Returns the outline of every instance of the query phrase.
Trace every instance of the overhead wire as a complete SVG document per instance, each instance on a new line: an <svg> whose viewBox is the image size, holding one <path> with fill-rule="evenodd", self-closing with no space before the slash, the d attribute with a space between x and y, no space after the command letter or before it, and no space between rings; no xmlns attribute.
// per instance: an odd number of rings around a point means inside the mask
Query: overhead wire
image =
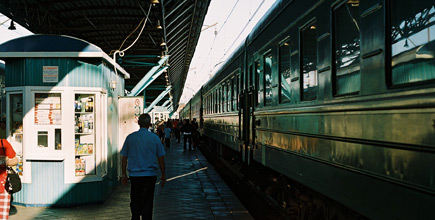
<svg viewBox="0 0 435 220"><path fill-rule="evenodd" d="M139 24L124 40L119 49L114 51L113 54L113 60L114 64L115 75L117 75L116 60L116 56L118 53L120 57L122 57L124 56L124 52L131 48L137 41L140 37L141 36L144 29L148 20L152 6L150 5L148 12L146 15L147 16L143 18ZM142 29L141 30L135 40L126 48L122 50L121 49L127 39L137 30L141 23L143 23ZM109 53L112 54L112 53L113 52Z"/></svg>
<svg viewBox="0 0 435 220"><path fill-rule="evenodd" d="M226 51L228 51L232 48L237 41L238 39L249 24L252 20L253 18L257 13L263 4L264 4L265 0L263 0L257 8L256 10L246 24L243 28L242 30L236 38L231 45ZM223 56L221 58L217 64L220 64L225 56L228 54L225 52ZM215 68L217 65L214 67Z"/></svg>
<svg viewBox="0 0 435 220"><path fill-rule="evenodd" d="M239 0L237 0L227 17L218 31L215 31L215 35L213 41L206 57L205 61L209 58L216 40L217 36L219 33L223 28L232 14L236 7L239 2ZM203 64L199 70L200 72L203 69L206 63L206 62L203 62Z"/></svg>

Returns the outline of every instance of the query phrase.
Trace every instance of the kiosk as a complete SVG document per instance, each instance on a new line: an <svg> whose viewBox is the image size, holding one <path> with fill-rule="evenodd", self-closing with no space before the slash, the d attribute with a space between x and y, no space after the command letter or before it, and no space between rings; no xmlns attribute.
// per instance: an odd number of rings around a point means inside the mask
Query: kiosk
<svg viewBox="0 0 435 220"><path fill-rule="evenodd" d="M20 174L24 189L14 195L14 203L29 206L71 206L103 202L118 183L119 152L118 139L119 126L118 109L118 97L124 96L124 79L129 77L128 73L119 66L98 47L82 40L66 36L42 35L31 35L6 42L0 46L0 58L7 63L5 68L7 108L6 114L7 124L6 135L21 161L16 168Z"/></svg>

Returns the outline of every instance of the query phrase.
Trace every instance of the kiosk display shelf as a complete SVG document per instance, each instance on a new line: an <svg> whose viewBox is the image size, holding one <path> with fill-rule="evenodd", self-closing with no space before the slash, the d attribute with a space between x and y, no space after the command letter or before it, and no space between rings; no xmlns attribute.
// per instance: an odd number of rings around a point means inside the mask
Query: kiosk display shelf
<svg viewBox="0 0 435 220"><path fill-rule="evenodd" d="M95 150L95 138L94 127L95 111L94 106L95 96L91 94L76 94L74 103L75 109L75 125L74 129L75 133L75 176L96 175Z"/></svg>

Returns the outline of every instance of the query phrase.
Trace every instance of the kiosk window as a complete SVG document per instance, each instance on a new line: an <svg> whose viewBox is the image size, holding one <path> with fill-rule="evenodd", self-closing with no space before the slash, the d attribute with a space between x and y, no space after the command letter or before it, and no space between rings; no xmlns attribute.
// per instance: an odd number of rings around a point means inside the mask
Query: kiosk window
<svg viewBox="0 0 435 220"><path fill-rule="evenodd" d="M55 129L55 150L62 150L61 137L61 129Z"/></svg>
<svg viewBox="0 0 435 220"><path fill-rule="evenodd" d="M38 131L37 135L38 139L38 147L42 147L44 148L48 147L48 131Z"/></svg>
<svg viewBox="0 0 435 220"><path fill-rule="evenodd" d="M11 143L14 147L14 149L19 149L20 152L22 149L23 127L23 98L22 94L11 94L10 97L10 121L9 134L12 136Z"/></svg>
<svg viewBox="0 0 435 220"><path fill-rule="evenodd" d="M34 119L36 125L61 125L62 120L61 113L61 93L35 93L35 108L34 112L35 116Z"/></svg>

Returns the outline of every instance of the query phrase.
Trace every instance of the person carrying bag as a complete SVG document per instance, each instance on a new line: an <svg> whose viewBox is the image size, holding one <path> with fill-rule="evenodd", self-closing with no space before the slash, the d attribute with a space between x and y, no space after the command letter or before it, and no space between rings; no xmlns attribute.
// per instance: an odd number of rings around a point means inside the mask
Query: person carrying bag
<svg viewBox="0 0 435 220"><path fill-rule="evenodd" d="M18 165L18 159L14 150L11 145L8 141L4 139L0 139L1 144L3 149L0 152L0 184L1 182L0 189L0 219L4 220L5 219L9 219L9 214L11 195L14 191L14 187L16 191L15 186L10 184L14 184L10 178L8 178L8 174L7 169L11 166ZM19 184L19 188L21 188L21 183L18 178ZM12 185L12 191L9 189ZM16 182L17 179L13 178ZM9 183L7 180L9 179Z"/></svg>

